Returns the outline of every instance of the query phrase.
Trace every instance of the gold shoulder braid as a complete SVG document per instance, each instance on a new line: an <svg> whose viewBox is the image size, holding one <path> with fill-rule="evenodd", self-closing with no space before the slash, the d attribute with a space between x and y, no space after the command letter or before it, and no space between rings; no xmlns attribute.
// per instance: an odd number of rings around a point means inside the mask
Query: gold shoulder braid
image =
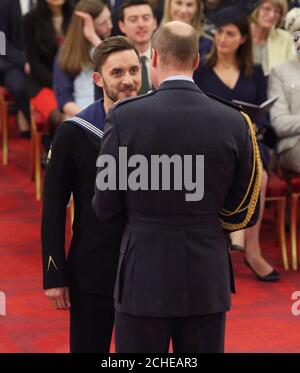
<svg viewBox="0 0 300 373"><path fill-rule="evenodd" d="M247 190L241 202L237 208L233 211L229 211L224 209L221 210L220 214L225 217L228 216L232 216L247 210L244 220L242 222L234 224L233 223L229 223L220 218L221 225L224 229L233 231L236 230L240 230L245 228L249 222L255 210L256 205L259 197L261 182L261 162L260 153L256 139L254 127L252 121L248 115L241 111L241 113L244 117L248 125L253 149L253 165L251 177ZM245 203L248 197L250 197L249 203L246 206ZM252 194L249 196L252 188Z"/></svg>

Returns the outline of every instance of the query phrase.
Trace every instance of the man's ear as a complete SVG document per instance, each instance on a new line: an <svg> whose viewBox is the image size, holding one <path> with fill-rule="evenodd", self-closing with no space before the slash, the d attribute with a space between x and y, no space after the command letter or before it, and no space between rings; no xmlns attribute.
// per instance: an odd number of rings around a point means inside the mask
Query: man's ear
<svg viewBox="0 0 300 373"><path fill-rule="evenodd" d="M157 62L158 54L156 49L152 48L152 50L151 63L152 67L156 68L157 66Z"/></svg>
<svg viewBox="0 0 300 373"><path fill-rule="evenodd" d="M125 30L125 26L123 21L119 20L118 23L119 28L123 34L126 34Z"/></svg>
<svg viewBox="0 0 300 373"><path fill-rule="evenodd" d="M92 74L92 78L94 82L98 87L102 87L104 86L102 76L101 77L100 73L97 72L93 72Z"/></svg>

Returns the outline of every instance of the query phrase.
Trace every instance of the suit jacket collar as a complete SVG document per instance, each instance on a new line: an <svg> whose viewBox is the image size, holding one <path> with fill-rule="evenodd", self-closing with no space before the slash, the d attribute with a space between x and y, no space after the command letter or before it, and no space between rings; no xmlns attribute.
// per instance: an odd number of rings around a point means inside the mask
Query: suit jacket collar
<svg viewBox="0 0 300 373"><path fill-rule="evenodd" d="M203 93L202 92L197 85L193 82L186 80L169 80L162 82L160 86L158 87L157 91L173 89L187 89L192 90Z"/></svg>

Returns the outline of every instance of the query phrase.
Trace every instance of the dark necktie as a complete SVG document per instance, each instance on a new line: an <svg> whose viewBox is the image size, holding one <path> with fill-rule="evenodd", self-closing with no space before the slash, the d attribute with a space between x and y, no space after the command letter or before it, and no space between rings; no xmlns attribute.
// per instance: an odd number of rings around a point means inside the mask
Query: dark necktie
<svg viewBox="0 0 300 373"><path fill-rule="evenodd" d="M148 73L147 69L146 62L147 57L145 56L141 56L140 59L141 64L142 68L141 74L142 76L142 80L141 89L140 93L143 94L147 93L150 89L148 77Z"/></svg>

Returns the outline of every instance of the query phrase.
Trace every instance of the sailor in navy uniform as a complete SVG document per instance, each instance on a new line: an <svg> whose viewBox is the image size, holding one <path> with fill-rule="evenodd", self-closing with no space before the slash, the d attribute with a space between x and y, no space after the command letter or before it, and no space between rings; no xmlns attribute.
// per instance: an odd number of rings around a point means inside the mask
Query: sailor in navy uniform
<svg viewBox="0 0 300 373"><path fill-rule="evenodd" d="M109 352L114 317L113 290L117 267L120 243L123 231L123 218L119 215L104 223L100 223L92 209L91 202L94 192L94 185L96 174L96 160L99 153L105 122L106 112L114 102L104 89L104 98L97 101L75 116L69 119L58 128L49 152L44 185L44 199L42 219L43 283L46 294L58 309L70 309L70 352ZM106 87L116 92L118 98L124 98L124 86L128 91L125 96L136 95L140 87L140 71L138 55L131 43L125 37L116 37L108 39L97 48L94 57L97 68L103 74L116 68L120 74L112 81L106 79ZM67 259L65 252L65 231L66 209L72 193L73 194L75 210L72 239ZM102 66L97 65L103 55L107 55ZM130 76L133 65L137 71L134 77ZM96 84L103 86L101 82L93 76Z"/></svg>

